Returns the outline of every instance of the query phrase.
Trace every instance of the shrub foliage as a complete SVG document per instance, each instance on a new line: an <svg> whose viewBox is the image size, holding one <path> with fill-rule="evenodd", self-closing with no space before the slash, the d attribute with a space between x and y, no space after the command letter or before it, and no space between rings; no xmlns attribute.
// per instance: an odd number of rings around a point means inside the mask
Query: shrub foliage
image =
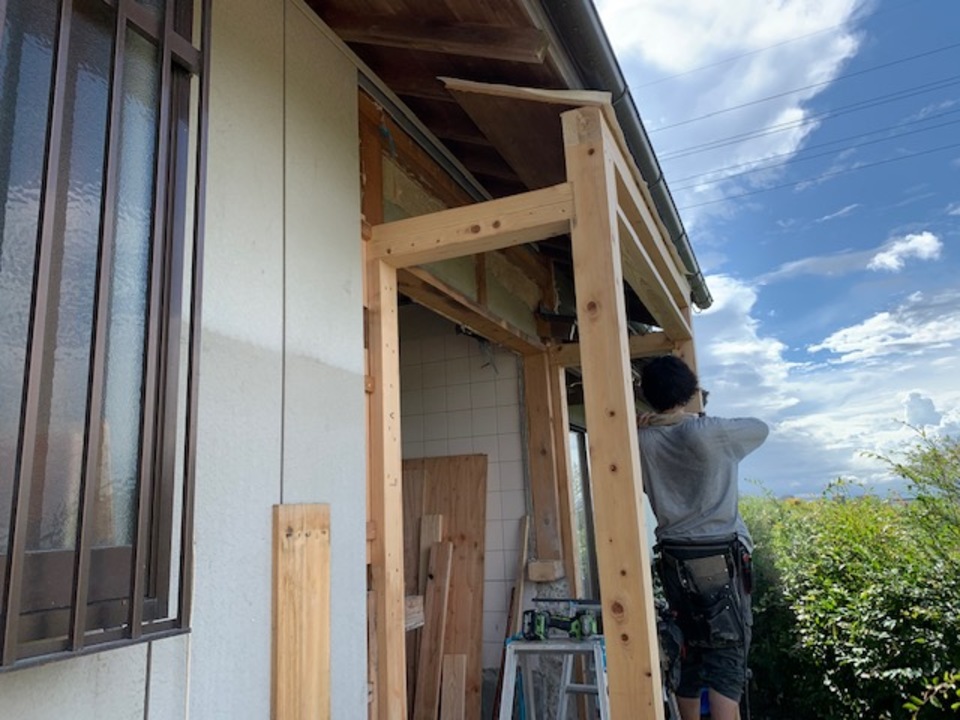
<svg viewBox="0 0 960 720"><path fill-rule="evenodd" d="M751 652L753 717L786 720L812 717L841 720L868 718L958 718L951 682L960 666L960 441L933 439L920 435L920 442L897 460L883 459L910 484L905 498L879 497L838 481L814 500L778 500L768 496L742 498L742 511L755 540L754 644Z"/></svg>

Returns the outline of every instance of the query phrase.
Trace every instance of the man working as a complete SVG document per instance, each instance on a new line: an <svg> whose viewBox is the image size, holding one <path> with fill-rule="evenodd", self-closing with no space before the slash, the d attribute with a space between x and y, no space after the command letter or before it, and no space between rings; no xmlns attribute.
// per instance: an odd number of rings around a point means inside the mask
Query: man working
<svg viewBox="0 0 960 720"><path fill-rule="evenodd" d="M642 370L640 389L644 399L655 412L638 416L638 436L644 487L658 522L656 533L661 558L659 568L667 601L684 635L686 653L681 662L680 681L676 693L682 720L699 720L701 687L708 687L712 720L733 720L739 717L739 703L745 684L752 622L749 581L749 561L753 543L738 510L738 462L764 442L769 430L762 421L752 418L729 419L705 417L686 412L684 408L699 390L697 378L683 361L670 355L652 360Z"/></svg>

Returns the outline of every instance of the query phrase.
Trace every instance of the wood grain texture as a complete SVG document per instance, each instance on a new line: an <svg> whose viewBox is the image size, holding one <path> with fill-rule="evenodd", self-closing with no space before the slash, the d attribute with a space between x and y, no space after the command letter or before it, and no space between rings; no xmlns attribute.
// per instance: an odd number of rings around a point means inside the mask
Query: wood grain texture
<svg viewBox="0 0 960 720"><path fill-rule="evenodd" d="M466 655L461 654L443 656L440 714L440 720L465 720Z"/></svg>
<svg viewBox="0 0 960 720"><path fill-rule="evenodd" d="M320 504L274 505L273 512L273 615L272 702L271 715L274 720L324 720L330 717L330 507Z"/></svg>
<svg viewBox="0 0 960 720"><path fill-rule="evenodd" d="M424 606L425 623L420 639L416 689L412 720L436 720L438 712L441 686L443 649L446 637L453 551L452 542L437 542L432 545L429 552L427 583Z"/></svg>

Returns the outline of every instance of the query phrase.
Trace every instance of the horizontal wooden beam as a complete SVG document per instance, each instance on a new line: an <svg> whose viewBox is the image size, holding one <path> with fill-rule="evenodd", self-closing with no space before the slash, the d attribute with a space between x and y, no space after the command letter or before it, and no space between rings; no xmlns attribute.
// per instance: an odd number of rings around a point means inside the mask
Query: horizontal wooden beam
<svg viewBox="0 0 960 720"><path fill-rule="evenodd" d="M398 271L398 289L405 296L455 323L466 327L490 341L524 355L546 351L539 338L532 336L498 316L424 270L419 268L408 268Z"/></svg>
<svg viewBox="0 0 960 720"><path fill-rule="evenodd" d="M531 64L542 64L548 47L548 36L536 27L507 27L468 23L446 24L418 22L384 21L370 22L370 17L333 20L332 28L344 42L431 52Z"/></svg>
<svg viewBox="0 0 960 720"><path fill-rule="evenodd" d="M633 335L628 337L628 349L631 359L654 357L671 354L675 351L676 344L662 332L654 332L644 335ZM581 363L581 348L579 343L564 343L550 347L551 362L556 366L565 367L579 367Z"/></svg>
<svg viewBox="0 0 960 720"><path fill-rule="evenodd" d="M422 216L376 225L372 229L372 237L367 246L368 258L381 260L399 268L492 251L520 244L542 240L569 232L573 214L573 192L569 182L551 187L476 204L441 211Z"/></svg>
<svg viewBox="0 0 960 720"><path fill-rule="evenodd" d="M621 259L624 279L634 290L645 307L650 311L657 323L671 340L678 342L692 339L692 330L681 308L674 299L663 278L658 272L646 248L637 235L633 226L623 212L622 208L617 208L617 217L620 236Z"/></svg>

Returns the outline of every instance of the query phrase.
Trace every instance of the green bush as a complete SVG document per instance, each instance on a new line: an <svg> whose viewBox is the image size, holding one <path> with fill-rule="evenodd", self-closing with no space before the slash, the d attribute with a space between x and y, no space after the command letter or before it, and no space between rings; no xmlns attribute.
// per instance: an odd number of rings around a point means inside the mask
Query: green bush
<svg viewBox="0 0 960 720"><path fill-rule="evenodd" d="M742 511L755 540L755 639L751 655L754 678L752 697L754 718L910 718L906 703L921 701L960 665L960 455L957 441L921 438L922 442L890 466L910 482L910 499L882 498L838 482L816 500L777 500L768 496L743 498ZM917 718L958 717L946 702L941 710L935 701L919 704Z"/></svg>

